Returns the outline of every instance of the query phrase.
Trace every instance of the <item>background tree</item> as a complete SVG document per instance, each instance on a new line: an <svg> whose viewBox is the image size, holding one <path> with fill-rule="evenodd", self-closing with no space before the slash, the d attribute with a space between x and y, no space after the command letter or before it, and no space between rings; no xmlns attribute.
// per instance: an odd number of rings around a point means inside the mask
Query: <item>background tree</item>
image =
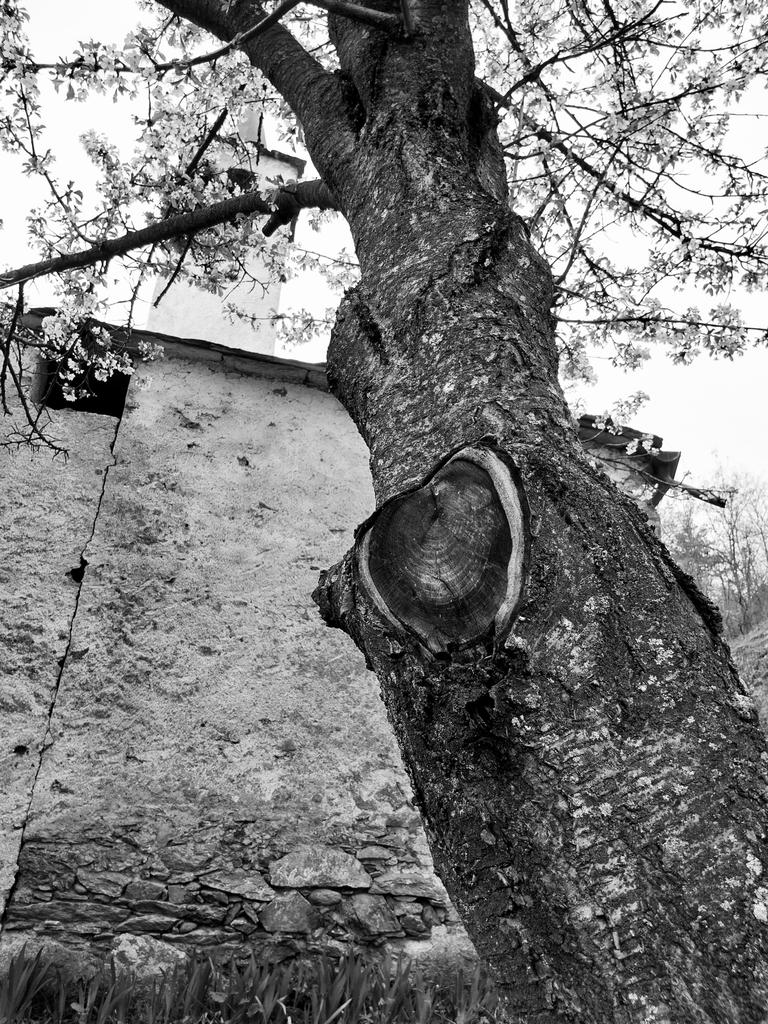
<svg viewBox="0 0 768 1024"><path fill-rule="evenodd" d="M663 511L664 538L678 564L693 577L712 602L721 610L725 632L741 677L752 693L763 728L768 730L768 494L763 480L747 474L729 474L721 468L718 474L717 487L729 497L723 510L685 499L669 501Z"/></svg>
<svg viewBox="0 0 768 1024"><path fill-rule="evenodd" d="M666 541L677 562L694 577L705 593L722 611L726 636L735 638L750 632L768 616L768 495L765 484L758 478L745 474L727 474L720 468L715 487L730 496L724 509L716 509L683 499L668 503L664 517Z"/></svg>
<svg viewBox="0 0 768 1024"><path fill-rule="evenodd" d="M104 263L141 245L134 269L193 275L218 291L237 274L257 236L251 217L266 201L215 170L214 147L240 145L212 127L253 101L295 114L321 181L290 201L280 188L273 201L286 212L329 195L350 224L361 278L339 307L328 356L328 378L370 447L377 509L341 563L322 575L315 597L327 622L350 633L378 675L439 870L479 951L494 971L511 1020L531 1022L759 1021L768 1010L765 740L718 635L718 615L646 527L642 517L582 456L559 383L555 322L567 373L585 373L588 341L604 338L631 364L648 336L671 340L683 360L699 346L734 353L754 331L726 300L733 284L756 287L764 281L764 175L759 166L727 152L728 129L741 94L765 69L766 18L758 6L707 1L694 7L582 1L552 6L414 0L360 4L323 0L302 8L286 0L268 16L253 0L162 0L160 21L138 31L121 50L95 44L49 68L26 51L17 5L2 7L7 139L51 185L50 207L31 221L47 260L4 276L7 286L53 271L62 275L61 311L46 323L43 343L76 391L80 365L113 359L107 334L84 339L81 324L97 310L97 282ZM86 142L103 172L103 203L87 210L77 190L56 182L37 118L36 76L50 70L74 98L91 87L149 96L137 156L123 164L104 139ZM597 249L596 235L614 221L648 235L648 266L628 268ZM665 286L691 283L715 296L712 311L673 308ZM18 291L1 370L10 373L23 296ZM192 25L224 41L213 52ZM148 231L131 232L151 208L155 219Z"/></svg>

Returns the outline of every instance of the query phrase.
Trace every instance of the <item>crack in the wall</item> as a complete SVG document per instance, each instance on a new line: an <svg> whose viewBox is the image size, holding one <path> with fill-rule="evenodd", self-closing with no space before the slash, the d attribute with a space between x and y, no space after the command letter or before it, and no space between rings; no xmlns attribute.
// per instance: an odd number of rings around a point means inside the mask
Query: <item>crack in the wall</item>
<svg viewBox="0 0 768 1024"><path fill-rule="evenodd" d="M116 464L115 447L122 419L122 413L117 419L112 440L109 446L111 461L104 468L101 490L97 502L90 533L80 551L79 560L82 572L69 572L78 584L68 630L67 639L63 656L58 661L59 669L52 691L37 765L30 789L29 798L21 827L13 881L8 890L4 907L0 919L0 939L4 933L19 878L19 865L25 841L25 837L38 780L47 751L53 743L52 732L52 722L63 677L66 669L88 562L85 555L95 535L103 502L106 492L110 469Z"/></svg>

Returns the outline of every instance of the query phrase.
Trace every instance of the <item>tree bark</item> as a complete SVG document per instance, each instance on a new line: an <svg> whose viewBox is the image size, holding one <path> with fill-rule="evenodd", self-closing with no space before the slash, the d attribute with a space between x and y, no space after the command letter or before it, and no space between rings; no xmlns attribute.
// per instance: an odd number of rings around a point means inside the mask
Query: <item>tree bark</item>
<svg viewBox="0 0 768 1024"><path fill-rule="evenodd" d="M315 597L328 624L347 630L374 669L422 813L437 868L482 958L491 967L512 1022L612 1024L758 1023L768 1015L768 851L766 847L766 741L720 636L717 613L675 565L640 513L584 456L558 384L549 272L509 205L490 104L475 81L466 5L413 0L415 36L409 41L333 16L330 31L339 56L344 146L328 146L321 109L308 104L301 113L313 161L352 226L362 278L341 305L328 356L328 377L370 448L377 512L358 532L354 548L322 577ZM443 472L453 458L472 464L476 452L492 453L496 474L472 477L486 511L471 516L471 567L459 565L465 537L458 510L467 493L460 474ZM518 495L517 531L502 498L505 489ZM462 601L472 628L455 621ZM520 592L510 597L511 573L518 572ZM433 600L435 588L457 593Z"/></svg>

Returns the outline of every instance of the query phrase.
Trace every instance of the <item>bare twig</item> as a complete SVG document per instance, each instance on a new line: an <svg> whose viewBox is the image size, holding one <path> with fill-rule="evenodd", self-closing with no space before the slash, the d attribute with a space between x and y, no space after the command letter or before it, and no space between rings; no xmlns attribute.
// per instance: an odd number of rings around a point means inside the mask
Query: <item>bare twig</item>
<svg viewBox="0 0 768 1024"><path fill-rule="evenodd" d="M17 372L13 364L13 360L8 360L7 367L15 392L20 402L24 416L29 429L26 433L16 430L12 431L7 441L3 443L3 447L13 444L20 446L24 444L40 445L49 448L56 455L63 454L66 458L67 450L57 444L55 440L47 436L40 427L40 420L46 408L42 405L35 411L26 397L21 368Z"/></svg>
<svg viewBox="0 0 768 1024"><path fill-rule="evenodd" d="M185 243L176 265L169 279L157 298L153 301L153 307L157 308L160 303L172 286L177 278L186 257L192 244L193 238L193 234L186 237Z"/></svg>
<svg viewBox="0 0 768 1024"><path fill-rule="evenodd" d="M228 110L225 106L207 133L196 152L187 165L183 173L185 177L190 177L194 173L206 151L214 141L225 121L228 114Z"/></svg>
<svg viewBox="0 0 768 1024"><path fill-rule="evenodd" d="M600 189L601 180L597 180L584 207L580 221L573 235L573 241L566 265L563 271L558 274L555 283L558 287L566 278L581 249L581 239L590 215L592 208ZM603 177L607 174L618 153L618 144L614 152L603 169Z"/></svg>
<svg viewBox="0 0 768 1024"><path fill-rule="evenodd" d="M2 350L3 360L0 369L0 405L4 414L9 414L10 410L7 401L6 384L11 348L20 315L23 311L23 284L19 285L17 299L11 321L4 341Z"/></svg>

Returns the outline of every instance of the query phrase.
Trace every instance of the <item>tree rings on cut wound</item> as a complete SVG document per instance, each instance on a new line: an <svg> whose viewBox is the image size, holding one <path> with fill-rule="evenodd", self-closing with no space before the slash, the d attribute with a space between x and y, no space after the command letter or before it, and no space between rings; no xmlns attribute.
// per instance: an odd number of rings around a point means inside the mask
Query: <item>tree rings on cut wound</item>
<svg viewBox="0 0 768 1024"><path fill-rule="evenodd" d="M358 540L357 565L362 582L375 606L391 624L414 635L433 653L464 647L493 635L501 637L509 630L521 595L528 559L528 512L522 484L512 461L502 450L481 446L461 448L438 467L422 486L389 500L370 518Z"/></svg>

